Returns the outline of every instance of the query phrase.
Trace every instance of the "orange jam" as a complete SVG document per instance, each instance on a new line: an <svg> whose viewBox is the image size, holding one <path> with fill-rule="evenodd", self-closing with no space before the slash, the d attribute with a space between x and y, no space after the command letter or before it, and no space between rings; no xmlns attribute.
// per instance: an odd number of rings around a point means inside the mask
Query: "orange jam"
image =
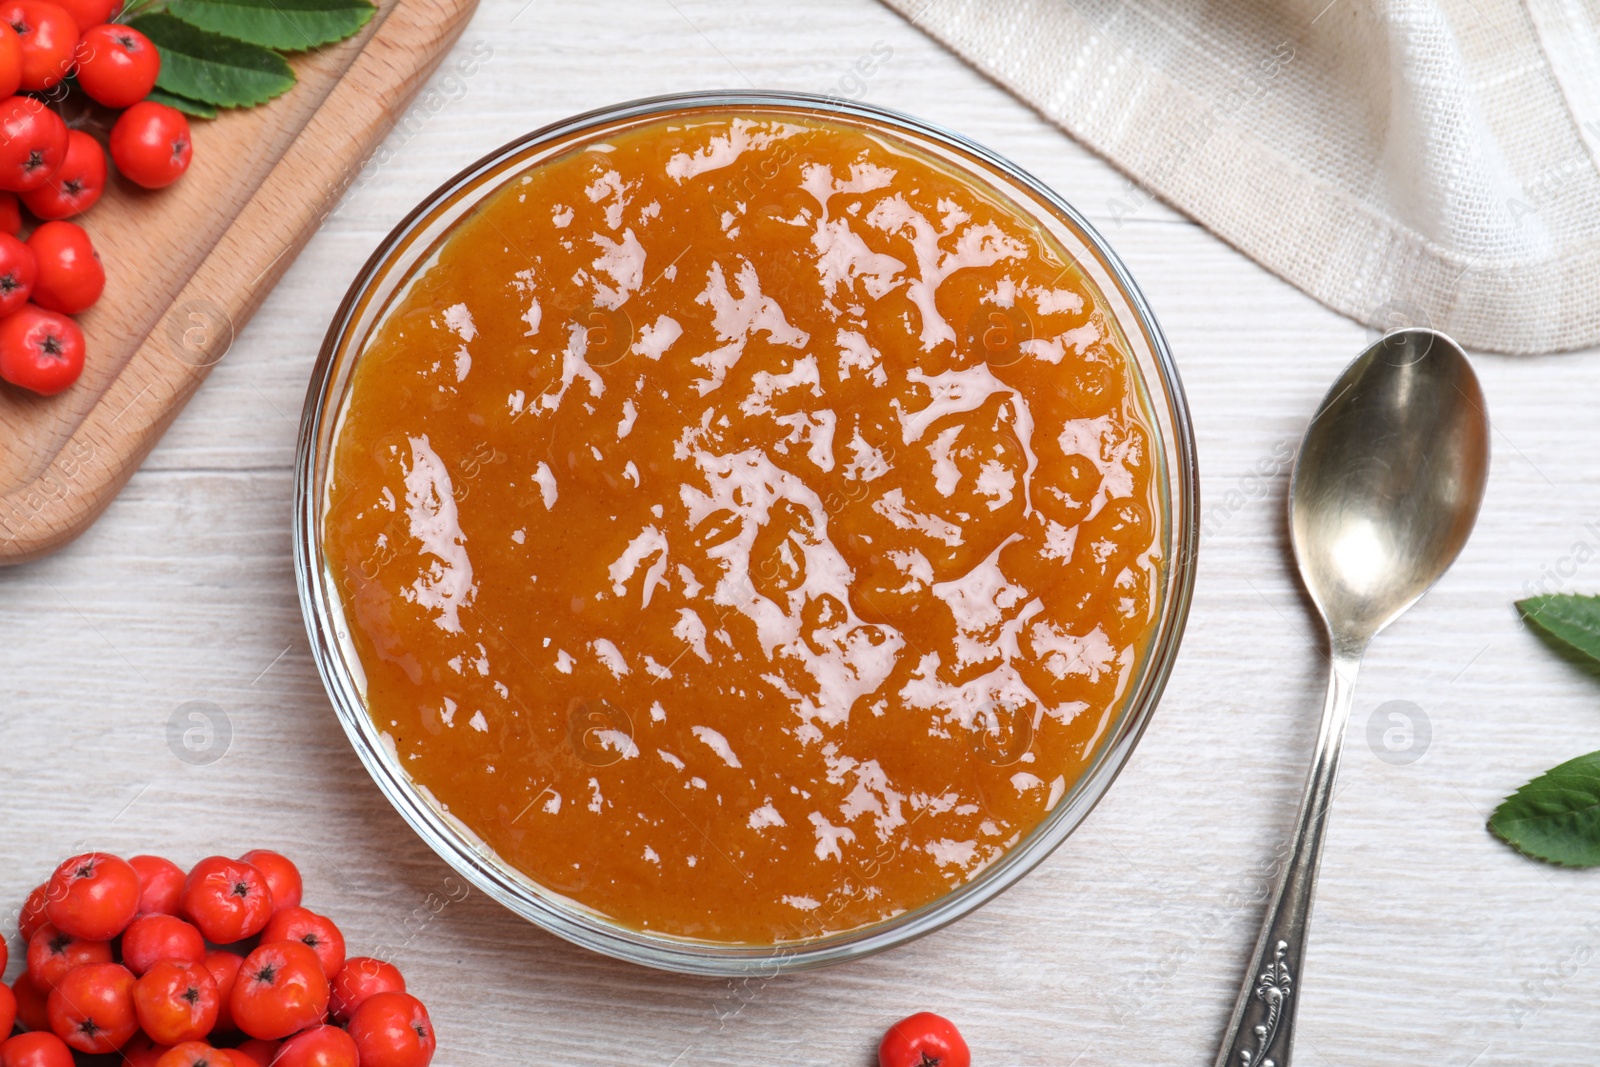
<svg viewBox="0 0 1600 1067"><path fill-rule="evenodd" d="M484 846L549 890L627 927L723 943L789 943L865 926L931 902L993 863L1063 800L1112 726L1156 624L1161 514L1148 413L1120 331L1093 285L1027 214L991 187L874 126L760 108L661 119L516 173L455 227L376 330L356 369L335 447L325 534L375 723L412 779Z"/></svg>

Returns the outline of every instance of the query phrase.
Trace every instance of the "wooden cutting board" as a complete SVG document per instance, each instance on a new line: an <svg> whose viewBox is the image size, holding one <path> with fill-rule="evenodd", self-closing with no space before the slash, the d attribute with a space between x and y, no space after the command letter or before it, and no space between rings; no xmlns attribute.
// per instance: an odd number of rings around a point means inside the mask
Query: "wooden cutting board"
<svg viewBox="0 0 1600 1067"><path fill-rule="evenodd" d="M165 190L147 191L116 178L98 205L76 220L88 230L105 265L108 283L100 302L78 318L88 342L85 370L77 385L54 397L40 397L0 383L0 566L36 558L64 545L88 527L116 495L323 219L362 170L374 146L402 118L409 100L463 28L477 0L381 0L374 21L355 39L292 60L300 83L268 105L192 122L194 161L183 179ZM101 118L81 116L91 128Z"/></svg>

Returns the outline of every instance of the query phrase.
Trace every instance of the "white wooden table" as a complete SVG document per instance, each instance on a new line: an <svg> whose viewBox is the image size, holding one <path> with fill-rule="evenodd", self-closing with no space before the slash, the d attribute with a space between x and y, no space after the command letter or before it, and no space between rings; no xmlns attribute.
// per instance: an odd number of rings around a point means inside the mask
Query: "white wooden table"
<svg viewBox="0 0 1600 1067"><path fill-rule="evenodd" d="M1107 203L1125 184L1118 174L882 7L864 0L627 0L486 0L444 68L116 504L87 536L54 557L0 574L0 900L13 912L25 893L77 844L169 854L180 862L266 845L301 861L310 902L342 922L353 950L390 955L438 1022L441 1064L868 1065L885 1024L924 1007L956 1018L984 1065L1210 1064L1259 916L1267 869L1294 816L1326 667L1287 558L1282 513L1288 452L1327 384L1368 336L1155 202L1114 225ZM466 887L393 814L346 745L310 660L292 577L289 524L295 429L313 356L341 293L373 246L421 195L491 147L548 121L614 101L683 89L750 86L861 93L850 70L882 41L893 53L863 84L866 99L920 114L976 137L1054 184L1104 228L1155 305L1181 365L1197 425L1208 529L1184 652L1155 721L1108 799L1050 861L995 903L934 937L856 965L753 985L667 976L593 956L546 935ZM1600 679L1551 653L1516 620L1511 601L1547 578L1551 588L1600 588L1599 465L1600 354L1477 360L1496 425L1490 493L1474 539L1445 581L1375 645L1361 680L1304 981L1298 1064L1505 1065L1593 1063L1600 1010L1600 875L1555 870L1521 859L1487 835L1483 820L1500 797L1549 765L1600 746ZM179 760L169 745L169 718L193 699L220 707L232 732L225 756L204 766ZM1365 740L1369 716L1393 699L1421 708L1432 739L1411 764L1381 761Z"/></svg>

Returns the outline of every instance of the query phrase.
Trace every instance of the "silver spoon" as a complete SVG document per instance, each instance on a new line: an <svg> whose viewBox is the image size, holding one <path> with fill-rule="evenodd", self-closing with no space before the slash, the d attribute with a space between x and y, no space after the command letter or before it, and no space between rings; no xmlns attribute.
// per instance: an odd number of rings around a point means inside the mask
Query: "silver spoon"
<svg viewBox="0 0 1600 1067"><path fill-rule="evenodd" d="M1347 367L1325 397L1306 432L1294 468L1289 505L1292 546L1302 579L1326 626L1332 669L1310 773L1286 864L1275 889L1215 1067L1290 1067L1299 987L1315 881L1358 667L1371 639L1418 600L1455 560L1473 528L1486 482L1489 453L1488 424L1482 391L1464 352L1446 335L1427 329L1405 329L1386 335Z"/></svg>

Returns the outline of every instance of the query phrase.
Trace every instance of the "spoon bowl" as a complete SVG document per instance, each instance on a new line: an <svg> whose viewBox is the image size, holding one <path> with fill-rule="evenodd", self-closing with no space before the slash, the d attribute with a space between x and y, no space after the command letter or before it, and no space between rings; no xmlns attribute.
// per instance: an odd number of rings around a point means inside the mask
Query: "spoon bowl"
<svg viewBox="0 0 1600 1067"><path fill-rule="evenodd" d="M1300 574L1336 642L1362 645L1416 602L1453 562L1470 535L1487 479L1489 447L1485 400L1468 358L1450 338L1428 329L1405 329L1383 337L1349 365L1331 389L1308 427L1294 471L1290 495L1291 539Z"/></svg>

